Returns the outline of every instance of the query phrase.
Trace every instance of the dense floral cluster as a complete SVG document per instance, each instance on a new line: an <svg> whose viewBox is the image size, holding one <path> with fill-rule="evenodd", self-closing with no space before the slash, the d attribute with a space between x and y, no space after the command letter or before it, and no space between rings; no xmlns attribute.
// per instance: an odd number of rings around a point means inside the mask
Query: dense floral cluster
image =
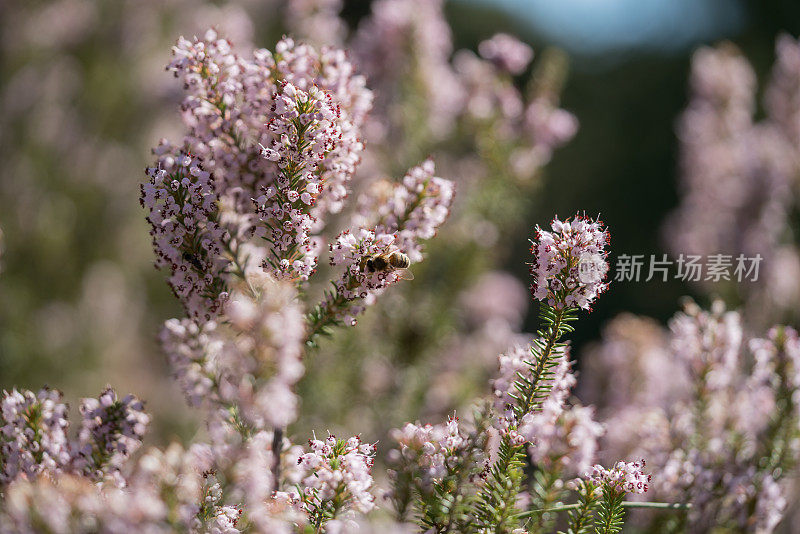
<svg viewBox="0 0 800 534"><path fill-rule="evenodd" d="M739 313L727 311L718 300L708 312L691 302L671 321L669 333L659 332L653 325L625 318L627 328L616 331L592 357L611 362L610 370L619 396L609 397L601 412L608 431L603 445L609 456L644 455L660 475L650 491L656 499L688 498L694 504L687 521L691 530L702 531L711 525L727 523L733 525L757 524L769 532L781 518L785 507L786 484L781 471L794 464L797 453L796 430L800 415L795 394L800 351L796 331L787 327L774 327L765 338L746 338ZM673 370L669 383L663 383L663 371L667 366ZM642 381L658 387L651 391L639 390ZM646 339L651 347L636 348Z"/></svg>
<svg viewBox="0 0 800 534"><path fill-rule="evenodd" d="M561 221L556 217L551 224L552 232L546 231L538 227L536 240L531 249L535 257L531 270L533 277L532 289L534 298L545 301L551 307L577 307L589 309L592 301L601 293L607 289L608 285L604 280L608 269L605 247L609 240L608 232L602 228L602 223L593 221L583 216L577 215L570 221Z"/></svg>
<svg viewBox="0 0 800 534"><path fill-rule="evenodd" d="M592 470L588 477L595 484L609 491L620 493L624 493L639 494L647 492L651 479L651 475L644 473L645 463L645 459L638 462L626 462L620 461L612 469L607 469L600 465L593 466Z"/></svg>
<svg viewBox="0 0 800 534"><path fill-rule="evenodd" d="M62 400L62 393L46 388L36 393L25 390L3 392L0 414L2 429L0 436L0 485L6 485L17 479L36 480L41 475L47 478L62 473L82 474L95 481L103 481L108 477L119 485L124 485L118 471L125 460L139 448L150 419L139 400L130 395L120 400L112 389L108 388L96 399L82 399L81 404L81 421L77 439L73 441L68 436L68 407Z"/></svg>
<svg viewBox="0 0 800 534"><path fill-rule="evenodd" d="M392 437L400 447L397 451L396 461L402 458L414 463L422 472L422 483L429 484L434 480L442 480L447 474L449 457L463 448L467 440L460 430L457 417L451 417L445 424L435 425L416 425L408 422L402 429L397 429L392 432Z"/></svg>
<svg viewBox="0 0 800 534"><path fill-rule="evenodd" d="M359 126L370 107L371 94L364 86L364 78L356 75L341 51L325 49L320 53L308 45L298 44L288 37L277 44L274 53L262 49L254 51L252 59L244 59L233 52L230 42L209 31L203 39L181 40L174 49L175 57L168 68L183 80L186 93L182 106L187 133L183 142L185 152L204 160L206 185L216 196L208 198L216 210L231 211L235 216L217 215L215 222L225 221L228 234L222 244L231 262L245 261L238 254L239 244L255 233L267 242L263 266L277 278L306 281L316 267L318 249L308 233L324 224L323 215L340 210L363 147L358 138ZM223 287L200 287L198 293L214 298L224 291ZM203 262L205 256L185 256L187 270ZM188 197L180 208L194 210L194 199ZM168 265L184 266L170 256ZM215 305L208 315L213 316L219 307ZM190 279L186 291L194 289Z"/></svg>
<svg viewBox="0 0 800 534"><path fill-rule="evenodd" d="M150 418L144 411L143 403L130 394L120 400L112 388L108 388L97 399L91 398L81 400L80 409L82 419L78 437L78 457L72 463L90 477L101 478L109 473L117 475L124 463L141 445Z"/></svg>
<svg viewBox="0 0 800 534"><path fill-rule="evenodd" d="M367 266L367 261L378 256L388 255L397 250L395 235L362 228L355 234L350 231L344 232L338 236L336 241L330 245L331 258L330 262L332 266L341 266L344 270L343 276L336 282L337 293L347 300L366 299L375 292L383 289L400 279L400 273L395 269L370 270Z"/></svg>
<svg viewBox="0 0 800 534"><path fill-rule="evenodd" d="M185 150L177 149L164 139L154 151L158 156L157 166L146 169L150 181L142 184L140 202L149 212L147 219L152 226L151 233L156 254L156 267L170 270L169 284L175 294L183 303L190 316L209 321L218 311L224 298L224 286L223 276L229 260L223 256L227 235L218 222L218 197L210 173L204 169L201 161Z"/></svg>
<svg viewBox="0 0 800 534"><path fill-rule="evenodd" d="M447 220L454 197L455 191L453 182L434 176L435 170L434 162L429 158L420 165L410 169L403 179L401 183L391 185L384 182L376 182L372 188L359 198L359 215L355 220L362 222L362 227L376 225L376 233L396 234L397 247L411 258L412 263L422 261L422 250L421 241L433 238L437 230Z"/></svg>
<svg viewBox="0 0 800 534"><path fill-rule="evenodd" d="M358 436L343 440L330 435L325 440L309 439L310 452L303 455L297 460L300 468L306 471L306 476L302 481L303 491L300 497L303 507L317 527L325 519L331 519L350 508L365 514L374 508L374 497L371 492L373 482L371 471L375 454L375 446L361 441Z"/></svg>
<svg viewBox="0 0 800 534"><path fill-rule="evenodd" d="M32 478L42 472L57 471L70 462L70 453L67 435L68 422L66 405L61 402L61 393L55 390L43 389L37 394L30 391L19 391L15 389L10 392L4 392L2 402L0 406L2 418L2 483L8 483L21 473L28 477Z"/></svg>
<svg viewBox="0 0 800 534"><path fill-rule="evenodd" d="M162 346L169 356L172 371L191 405L204 406L210 413L225 412L234 406L241 421L252 428L261 429L267 426L283 426L294 420L298 402L292 387L304 373L301 359L305 328L304 321L293 287L264 275L250 279L233 290L225 306L225 323L211 322L199 324L187 319L167 321L161 335Z"/></svg>

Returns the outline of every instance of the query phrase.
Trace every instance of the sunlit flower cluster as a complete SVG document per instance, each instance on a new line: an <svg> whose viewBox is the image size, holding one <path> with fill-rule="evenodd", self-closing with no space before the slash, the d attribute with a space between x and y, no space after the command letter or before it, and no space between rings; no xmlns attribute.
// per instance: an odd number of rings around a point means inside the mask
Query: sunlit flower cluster
<svg viewBox="0 0 800 534"><path fill-rule="evenodd" d="M600 465L593 466L592 471L586 476L594 483L613 492L621 493L640 494L648 491L651 480L651 475L644 473L645 463L645 459L637 462L626 462L620 461L612 469L607 469Z"/></svg>
<svg viewBox="0 0 800 534"><path fill-rule="evenodd" d="M589 309L593 300L609 286L605 281L608 268L606 247L609 242L608 232L602 228L602 222L597 222L577 214L572 220L562 221L555 217L551 225L552 233L537 227L536 239L531 249L535 259L531 271L534 280L532 288L535 299L544 301L553 308L574 307Z"/></svg>
<svg viewBox="0 0 800 534"><path fill-rule="evenodd" d="M349 506L362 513L368 512L374 508L374 496L371 492L373 483L371 472L375 454L375 446L364 442L357 436L342 440L330 435L323 440L308 440L311 451L301 456L298 461L299 467L307 472L301 483L303 490L301 497L304 509L312 516L326 513L332 508L337 512L343 511L342 507Z"/></svg>

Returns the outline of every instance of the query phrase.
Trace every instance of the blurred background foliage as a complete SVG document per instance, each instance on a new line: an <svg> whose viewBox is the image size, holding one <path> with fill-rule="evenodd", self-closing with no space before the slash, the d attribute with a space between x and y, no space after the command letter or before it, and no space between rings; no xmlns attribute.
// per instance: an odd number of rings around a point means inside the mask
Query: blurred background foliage
<svg viewBox="0 0 800 534"><path fill-rule="evenodd" d="M155 337L163 320L182 313L160 274L153 269L147 226L137 200L144 167L152 161L149 150L161 136L177 137L180 88L162 68L169 61L170 45L180 34L192 35L211 25L235 27L249 35L229 35L270 49L282 32L269 2L195 2L187 0L7 1L0 2L0 99L2 123L0 130L0 227L4 233L0 288L0 386L37 389L43 382L65 391L69 399L96 394L105 383L147 399L157 417L151 443L191 435L196 425L171 381ZM735 42L763 77L774 58L774 37L781 31L800 34L800 5L793 1L737 1L654 2L658 9L619 0L545 2L517 0L462 0L445 4L456 48L476 49L479 42L501 31L517 35L537 52L563 48L570 59L560 105L577 116L581 126L574 140L556 152L543 180L511 215L492 258L483 249L463 250L457 259L449 252L446 235L416 274L426 285L409 284L393 298L367 312L358 329L393 328L422 297L413 291L433 291L458 277L467 280L488 267L502 267L527 285L528 240L533 224L547 224L554 213L565 217L579 210L601 215L612 231L612 254L663 254L661 222L676 203L677 149L674 122L686 103L689 58L696 46L725 39ZM576 353L618 312L627 311L665 320L675 312L679 298L693 290L676 282L616 283L583 321L575 339ZM338 357L319 362L305 384L308 411L317 411L317 424L336 419L338 410L353 399L353 385L368 374L375 385L390 368L355 359L344 369ZM422 346L432 353L447 345L453 319L441 307L458 307L457 295L444 293L426 301L424 337L415 336L413 325L403 324L386 338L400 341L386 358L406 358L410 368ZM424 378L383 398L384 407L363 407L381 415L402 403L410 414L423 406ZM375 339L354 332L340 335L336 349L342 354L363 355L384 350L370 345ZM345 2L343 16L352 29L370 12L368 1ZM536 307L531 305L521 331L535 331ZM590 3L611 8L611 15L596 12ZM232 24L247 13L253 24ZM349 413L352 422L363 415L357 408ZM402 421L406 414L398 411L393 418ZM338 380L320 380L334 372ZM623 22L612 14L628 13Z"/></svg>

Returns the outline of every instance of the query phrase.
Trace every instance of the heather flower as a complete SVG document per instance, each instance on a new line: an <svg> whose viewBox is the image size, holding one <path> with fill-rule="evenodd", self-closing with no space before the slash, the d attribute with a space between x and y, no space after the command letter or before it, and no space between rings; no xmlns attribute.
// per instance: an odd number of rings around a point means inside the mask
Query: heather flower
<svg viewBox="0 0 800 534"><path fill-rule="evenodd" d="M0 408L0 416L2 423L0 430L0 484L6 484L20 476L33 479L40 474L54 474L67 467L70 460L70 446L67 435L69 423L67 417L67 405L61 402L62 394L56 390L45 388L36 393L25 390L4 391Z"/></svg>
<svg viewBox="0 0 800 534"><path fill-rule="evenodd" d="M645 459L638 462L627 462L619 461L612 469L607 469L600 465L593 466L591 473L587 473L587 478L595 484L602 487L604 491L619 493L639 494L647 492L651 481L651 475L644 473L645 463Z"/></svg>
<svg viewBox="0 0 800 534"><path fill-rule="evenodd" d="M311 339L331 324L342 323L354 326L357 317L386 287L408 276L404 268L370 269L368 262L377 256L387 257L396 253L405 254L411 263L422 260L422 241L432 238L448 216L454 193L453 182L434 176L434 166L432 160L426 160L422 165L412 168L404 178L402 184L391 185L385 182L380 182L359 199L360 211L354 218L352 228L341 233L329 247L331 253L330 264L345 269L338 280L334 281L335 293L327 292L324 300L313 313Z"/></svg>
<svg viewBox="0 0 800 534"><path fill-rule="evenodd" d="M343 232L330 246L331 258L330 262L332 266L341 266L345 272L335 284L337 288L337 295L341 295L345 300L366 299L399 280L402 275L393 269L368 271L365 266L368 259L397 250L397 237L393 234L380 233L376 230L369 230L362 228L354 233L350 231Z"/></svg>
<svg viewBox="0 0 800 534"><path fill-rule="evenodd" d="M777 39L775 44L776 58L765 96L765 107L770 118L777 123L791 142L794 147L800 138L800 114L798 110L798 98L800 98L800 42L787 34L781 34Z"/></svg>
<svg viewBox="0 0 800 534"><path fill-rule="evenodd" d="M464 308L467 320L472 324L498 326L500 322L504 322L514 331L519 331L528 308L529 296L523 283L512 275L499 271L490 271L479 278L476 283L463 292L459 300L460 306Z"/></svg>
<svg viewBox="0 0 800 534"><path fill-rule="evenodd" d="M686 394L689 378L687 370L681 366L677 366L670 347L669 332L654 320L629 314L620 314L603 328L601 342L591 345L581 357L583 373L579 387L582 398L598 407L603 417L612 417L636 406L668 408ZM628 425L609 425L609 433L618 428L624 432ZM669 382L662 379L667 375L671 376Z"/></svg>
<svg viewBox="0 0 800 534"><path fill-rule="evenodd" d="M428 159L420 165L409 170L400 184L393 185L381 199L371 195L361 200L363 214L369 208L369 215L364 217L375 221L377 233L396 234L398 248L408 255L413 263L422 261L422 241L434 237L438 228L443 224L449 215L455 192L453 182L434 176L435 170L433 160Z"/></svg>
<svg viewBox="0 0 800 534"><path fill-rule="evenodd" d="M479 52L483 58L493 63L503 70L515 75L523 72L533 58L533 52L530 47L513 36L506 34L500 33L495 35L490 39L480 43L478 48Z"/></svg>
<svg viewBox="0 0 800 534"><path fill-rule="evenodd" d="M519 117L523 115L525 106L522 95L513 83L505 76L501 76L496 65L477 56L472 51L460 50L454 55L453 66L465 90L464 117L477 121L484 128L488 128L503 141L513 142L515 134L519 134Z"/></svg>
<svg viewBox="0 0 800 534"><path fill-rule="evenodd" d="M357 316L365 310L385 288L401 279L405 275L402 271L391 268L383 270L370 270L367 263L377 256L387 257L400 251L395 245L396 236L391 234L376 233L376 231L361 228L354 233L348 230L340 234L330 246L331 255L330 264L334 266L343 266L344 270L340 277L333 282L335 292L325 292L325 298L312 314L312 329L309 339L323 332L331 324L355 325Z"/></svg>
<svg viewBox="0 0 800 534"><path fill-rule="evenodd" d="M684 308L684 312L678 314L670 321L671 339L671 347L673 354L695 378L702 376L710 388L720 389L734 384L737 374L743 334L740 315L735 312L727 312L722 301L715 301L710 312L703 311L695 303L687 303Z"/></svg>
<svg viewBox="0 0 800 534"><path fill-rule="evenodd" d="M396 464L402 461L413 463L415 470L418 470L422 485L429 488L433 482L444 478L453 463L453 456L461 454L461 450L468 444L468 440L459 428L458 417L449 417L447 423L436 425L417 425L408 423L400 429L394 429L391 433L391 437L399 444L399 449L393 450L390 454Z"/></svg>
<svg viewBox="0 0 800 534"><path fill-rule="evenodd" d="M313 86L308 93L296 88L289 82L279 88L274 105L275 115L266 126L273 136L267 145L262 145L262 154L265 159L276 163L280 171L274 184L261 186L261 195L254 199L257 213L267 227L265 238L271 245L271 252L265 260L263 267L278 278L307 280L316 266L316 257L308 235L316 221L310 212L323 188L323 178L318 168L320 161L333 150L342 134L341 127L336 123L337 109L330 95Z"/></svg>
<svg viewBox="0 0 800 534"><path fill-rule="evenodd" d="M788 503L783 490L779 484L770 476L766 474L761 482L761 490L758 495L756 509L754 513L754 532L765 533L773 532L783 518Z"/></svg>
<svg viewBox="0 0 800 534"><path fill-rule="evenodd" d="M194 446L186 451L178 443L173 443L163 450L150 448L140 459L135 471L128 480L129 490L135 495L140 492L144 495L150 494L153 504L160 513L171 518L177 528L190 530L198 526L201 506L204 502L204 473L208 467L205 452L202 447Z"/></svg>
<svg viewBox="0 0 800 534"><path fill-rule="evenodd" d="M192 113L185 118L195 154L209 153L222 195L232 194L238 200L236 209L246 212L250 198L260 196L262 188L277 187L291 177L286 175L286 164L292 161L303 170L303 178L329 192L332 211L337 211L363 147L357 138L357 131L371 104L371 94L365 87L364 78L356 74L341 50L327 49L317 52L313 47L285 38L277 43L274 53L261 49L253 51L253 59L244 59L234 54L229 43L210 31L203 40L181 41L174 50L176 57L169 67L182 77L189 92L182 106ZM296 137L305 129L312 131L302 139ZM218 134L228 134L232 139L220 139ZM303 140L310 146L301 148Z"/></svg>
<svg viewBox="0 0 800 534"><path fill-rule="evenodd" d="M117 475L124 462L141 446L150 418L143 410L143 403L131 394L120 400L112 388L108 388L96 399L90 398L81 400L80 410L82 419L78 437L76 456L74 467L90 477L99 479L107 475Z"/></svg>
<svg viewBox="0 0 800 534"><path fill-rule="evenodd" d="M368 518L359 518L357 519L335 519L327 522L325 531L330 534L412 534L417 531L417 526L409 523L400 523L378 518L374 519Z"/></svg>
<svg viewBox="0 0 800 534"><path fill-rule="evenodd" d="M538 97L527 106L524 113L524 128L531 138L536 152L542 165L549 161L554 150L564 145L576 135L579 126L577 118L569 112L556 106L550 98Z"/></svg>
<svg viewBox="0 0 800 534"><path fill-rule="evenodd" d="M770 82L764 91L767 116L761 121L755 121L757 81L752 67L733 45L727 44L718 47L701 49L693 56L691 82L691 100L679 123L683 197L680 205L664 225L665 237L674 254L721 254L749 258L760 257L765 267L753 284L738 284L735 289L746 300L745 312L759 322L760 327L768 325L775 313L796 300L797 287L789 278L795 263L782 240L794 197L790 190L798 169L797 132L793 111L797 94L796 44L790 39L780 38L776 46L777 57ZM715 292L720 293L719 284L714 282ZM709 281L703 279L702 285L709 286Z"/></svg>
<svg viewBox="0 0 800 534"><path fill-rule="evenodd" d="M151 532L168 532L165 515L166 507L153 492L133 492L116 488L100 487L87 478L81 476L62 474L55 479L40 477L33 479L18 478L6 488L0 519L4 531L12 532L31 533L46 531L58 533L81 532L90 529L100 532L119 532L128 531Z"/></svg>
<svg viewBox="0 0 800 534"><path fill-rule="evenodd" d="M551 224L552 232L545 231L537 226L537 234L531 250L535 257L531 270L534 280L532 288L535 299L545 301L549 306L559 309L566 307L577 307L589 309L593 300L608 288L608 284L604 282L608 268L606 247L609 241L608 232L602 228L602 223L593 221L581 215L576 215L572 221L560 221L557 217Z"/></svg>
<svg viewBox="0 0 800 534"><path fill-rule="evenodd" d="M235 483L231 497L243 502L247 517L257 531L283 533L295 532L292 525L304 525L306 521L305 513L300 509L297 491L293 490L288 493L281 490L279 482L275 477L276 462L280 462L280 451L273 450L274 434L269 431L262 431L255 434L238 448L232 470ZM296 459L292 468L297 470Z"/></svg>
<svg viewBox="0 0 800 534"><path fill-rule="evenodd" d="M536 431L553 425L563 410L565 401L575 383L574 375L570 371L571 364L566 351L560 351L551 358L555 363L553 371L547 381L549 390L548 396L542 401L542 411L535 414L525 414L520 422L525 424L526 428L524 434L528 436L530 441L535 441ZM530 374L531 367L537 363L531 345L515 347L498 357L499 370L492 382L495 397L494 406L497 413L502 414L507 422L513 419L512 407L516 404L516 398L519 393L515 386L520 374L525 375Z"/></svg>
<svg viewBox="0 0 800 534"><path fill-rule="evenodd" d="M177 150L163 139L161 143L154 151L159 157L157 165L146 170L150 181L141 185L140 204L150 211L147 220L152 226L151 233L153 245L156 255L156 267L169 270L171 274L168 283L177 297L181 300L189 316L202 320L209 320L216 315L223 301L226 282L224 277L229 261L223 254L228 235L218 224L218 197L211 175L204 167L201 161L184 150Z"/></svg>
<svg viewBox="0 0 800 534"><path fill-rule="evenodd" d="M306 471L307 476L300 482L302 507L308 513L310 522L318 527L328 519L333 519L345 511L354 510L363 513L371 511L374 507L374 497L371 492L373 481L371 473L375 452L375 445L363 443L358 436L343 440L330 435L324 440L310 439L309 444L311 451L301 456L298 461L299 466Z"/></svg>
<svg viewBox="0 0 800 534"><path fill-rule="evenodd" d="M363 147L358 137L359 128L371 105L371 94L365 87L364 78L356 74L342 51L326 48L318 53L313 47L285 38L276 45L274 53L263 49L254 50L252 60L235 54L230 43L209 30L203 39L180 40L173 51L175 56L168 68L183 80L186 93L182 106L187 133L184 140L187 151L204 160L222 207L237 215L225 217L227 232L237 240L226 239L225 248L235 263L245 260L237 254L240 243L255 234L267 240L263 267L275 277L301 281L307 280L316 267L318 248L308 233L324 226L324 215L340 210Z"/></svg>
<svg viewBox="0 0 800 534"><path fill-rule="evenodd" d="M190 320L171 320L167 322L161 336L162 345L169 356L173 371L190 404L203 406L210 415L233 408L246 426L256 429L262 429L268 426L282 427L295 419L298 401L292 389L303 373L301 358L304 335L304 321L293 288L285 283L272 280L266 275L260 279L251 278L246 287L243 283L231 293L222 317L228 322L222 324L213 322L198 325Z"/></svg>
<svg viewBox="0 0 800 534"><path fill-rule="evenodd" d="M596 421L593 407L577 406L565 407L563 412L553 425L544 432L536 434L535 445L529 448L529 453L533 462L538 465L556 472L573 475L577 475L586 471L596 460L600 439L605 431L604 425Z"/></svg>

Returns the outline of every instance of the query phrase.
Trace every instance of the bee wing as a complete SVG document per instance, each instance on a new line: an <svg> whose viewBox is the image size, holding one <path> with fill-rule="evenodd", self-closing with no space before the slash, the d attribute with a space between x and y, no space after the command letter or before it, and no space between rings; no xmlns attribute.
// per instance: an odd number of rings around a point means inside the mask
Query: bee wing
<svg viewBox="0 0 800 534"><path fill-rule="evenodd" d="M415 279L413 274L410 270L406 269L396 269L395 272L397 276L398 279L411 280Z"/></svg>

